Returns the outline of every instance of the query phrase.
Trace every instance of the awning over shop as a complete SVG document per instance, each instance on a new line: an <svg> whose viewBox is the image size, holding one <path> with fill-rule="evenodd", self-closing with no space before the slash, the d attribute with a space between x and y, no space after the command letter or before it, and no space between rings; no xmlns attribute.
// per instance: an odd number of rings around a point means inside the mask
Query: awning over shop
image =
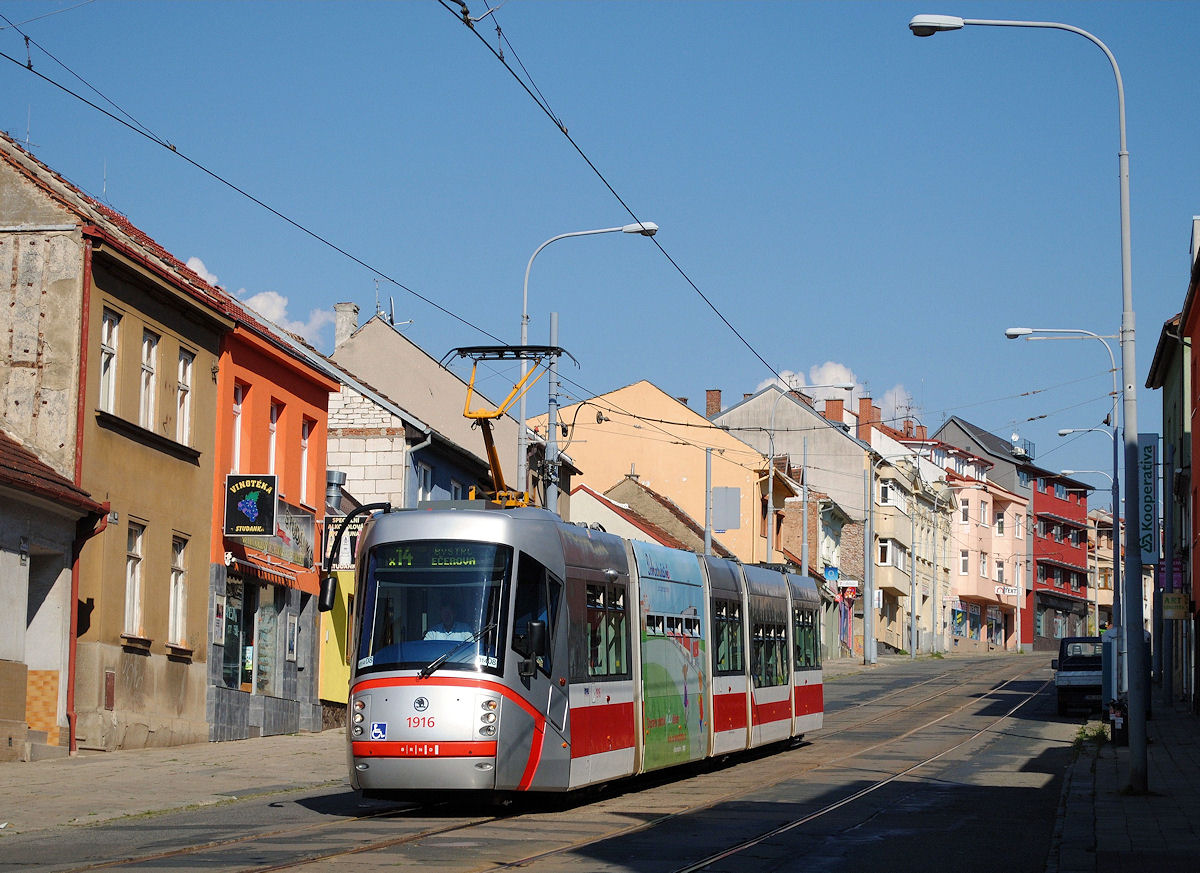
<svg viewBox="0 0 1200 873"><path fill-rule="evenodd" d="M316 572L311 570L297 572L292 568L252 560L229 556L226 561L232 572L247 578L252 578L262 583L280 585L300 590L315 595L320 591Z"/></svg>

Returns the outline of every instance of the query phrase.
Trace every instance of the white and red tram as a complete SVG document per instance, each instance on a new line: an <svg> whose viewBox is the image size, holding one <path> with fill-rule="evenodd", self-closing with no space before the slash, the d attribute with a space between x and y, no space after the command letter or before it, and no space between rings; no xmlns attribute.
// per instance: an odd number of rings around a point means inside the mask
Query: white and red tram
<svg viewBox="0 0 1200 873"><path fill-rule="evenodd" d="M566 791L798 737L821 727L823 712L818 593L812 579L619 537L566 522L543 510L468 502L375 514L360 533L351 648L348 755L352 785L367 793L412 796L448 792Z"/></svg>

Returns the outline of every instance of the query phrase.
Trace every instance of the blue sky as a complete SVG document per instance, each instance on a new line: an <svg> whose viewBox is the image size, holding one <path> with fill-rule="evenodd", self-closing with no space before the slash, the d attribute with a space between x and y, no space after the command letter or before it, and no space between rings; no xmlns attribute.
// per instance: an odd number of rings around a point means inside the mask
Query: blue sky
<svg viewBox="0 0 1200 873"><path fill-rule="evenodd" d="M457 346L519 342L522 281L533 250L554 235L648 220L662 227L655 241L617 233L557 241L536 257L529 278L530 343L549 343L549 312L559 312L559 342L581 365L563 364L567 403L646 378L703 413L705 389L720 388L728 404L780 374L812 385L851 377L889 413L907 408L932 431L954 413L1004 436L1014 431L1037 444L1037 462L1050 469L1111 469L1111 442L1099 433L1059 439L1058 428L1097 426L1111 407L1108 355L1095 341L1008 341L1006 326L1077 328L1115 336L1121 311L1116 88L1104 54L1079 36L1055 31L980 26L917 40L905 26L916 13L1060 21L1088 30L1108 44L1122 69L1127 99L1140 431L1159 430L1160 397L1143 386L1163 322L1180 310L1187 285L1191 218L1200 212L1195 38L1200 35L1200 5L1193 3L560 2L511 0L470 30L440 3L8 1L1 4L0 51L20 63L0 63L0 125L75 184L113 206L183 260L196 258L218 283L331 350L333 303L353 300L369 317L378 300L435 359ZM25 33L34 70L111 108L88 85L183 154L369 266L329 248L165 149L28 72ZM505 59L549 105L585 158L489 50L501 44ZM505 394L516 372L498 368L484 387ZM1088 475L1098 488L1097 505L1107 505L1107 479ZM530 414L546 408L539 386ZM489 7L468 0L473 17Z"/></svg>

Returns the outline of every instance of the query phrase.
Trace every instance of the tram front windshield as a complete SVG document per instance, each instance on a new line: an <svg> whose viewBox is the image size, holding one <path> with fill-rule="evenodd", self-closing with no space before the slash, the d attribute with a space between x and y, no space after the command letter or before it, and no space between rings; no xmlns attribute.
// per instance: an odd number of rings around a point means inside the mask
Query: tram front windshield
<svg viewBox="0 0 1200 873"><path fill-rule="evenodd" d="M446 655L440 669L498 672L502 670L500 641L506 589L512 562L512 548L492 543L432 540L380 544L370 549L361 595L362 608L357 659L358 671L423 669Z"/></svg>

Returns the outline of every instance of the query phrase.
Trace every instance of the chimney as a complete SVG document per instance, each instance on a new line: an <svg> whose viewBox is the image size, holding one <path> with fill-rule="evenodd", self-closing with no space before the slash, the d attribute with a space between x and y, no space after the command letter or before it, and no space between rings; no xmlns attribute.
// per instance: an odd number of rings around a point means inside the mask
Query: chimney
<svg viewBox="0 0 1200 873"><path fill-rule="evenodd" d="M843 407L844 401L840 398L829 398L824 401L823 415L829 421L842 423L844 411Z"/></svg>
<svg viewBox="0 0 1200 873"><path fill-rule="evenodd" d="M711 419L721 412L721 389L710 389L706 389L706 417Z"/></svg>
<svg viewBox="0 0 1200 873"><path fill-rule="evenodd" d="M871 437L871 432L880 422L881 409L873 405L871 397L860 397L859 403L858 426L857 437L870 445Z"/></svg>
<svg viewBox="0 0 1200 873"><path fill-rule="evenodd" d="M918 425L916 428L916 435L917 439L923 441L927 441L928 437L927 434L927 429L925 425Z"/></svg>
<svg viewBox="0 0 1200 873"><path fill-rule="evenodd" d="M915 434L913 421L911 419L905 418L902 424L902 430L905 437L912 438Z"/></svg>
<svg viewBox="0 0 1200 873"><path fill-rule="evenodd" d="M752 393L747 392L743 394L743 400L747 400L751 398L753 396Z"/></svg>
<svg viewBox="0 0 1200 873"><path fill-rule="evenodd" d="M335 303L335 331L334 352L343 345L350 337L358 327L358 320L359 308L356 303L349 302Z"/></svg>

